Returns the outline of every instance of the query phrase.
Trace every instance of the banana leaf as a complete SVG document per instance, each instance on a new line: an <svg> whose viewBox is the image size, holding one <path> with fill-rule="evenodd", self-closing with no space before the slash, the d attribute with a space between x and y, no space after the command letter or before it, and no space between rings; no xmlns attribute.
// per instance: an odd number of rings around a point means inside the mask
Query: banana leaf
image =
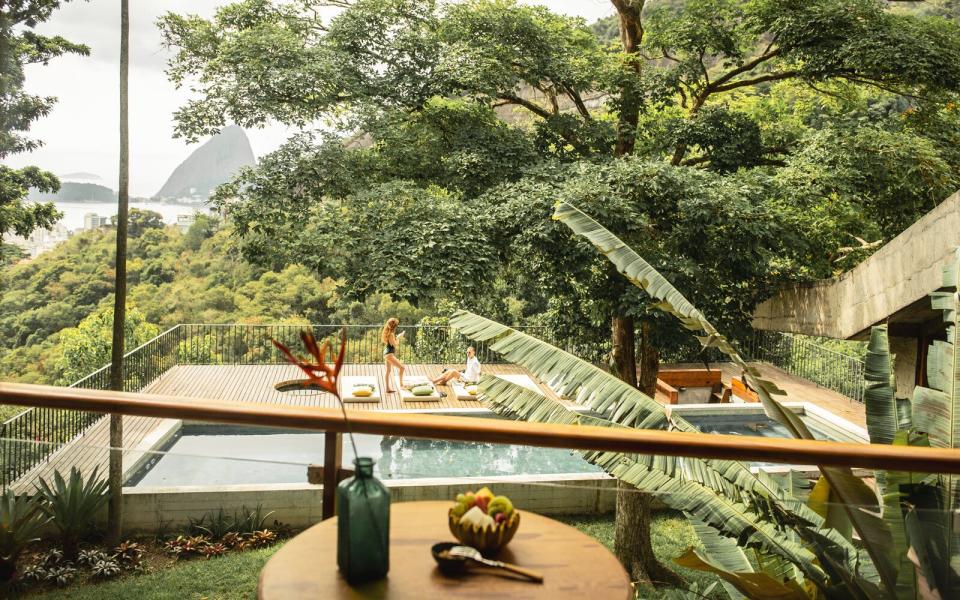
<svg viewBox="0 0 960 600"><path fill-rule="evenodd" d="M743 370L747 382L757 393L768 416L784 425L793 436L802 439L815 439L809 429L798 416L774 399L775 395L784 396L784 392L772 382L761 377L759 371L743 359L731 343L664 277L652 266L615 235L577 208L565 202L559 202L556 206L553 218L566 224L573 232L586 238L615 265L621 274L656 300L654 306L675 316L688 330L703 334L697 336L704 348L714 347L721 351ZM891 533L882 518L878 496L848 469L821 467L822 474L830 483L831 489L841 501L854 528L857 532L883 583L887 596L895 596L897 571L891 551Z"/></svg>
<svg viewBox="0 0 960 600"><path fill-rule="evenodd" d="M558 385L575 386L582 401L607 407L609 413L603 418L622 426L627 423L636 428L663 428L664 424L686 431L697 431L692 425L675 416L668 416L663 406L650 400L638 390L590 364L541 340L466 311L457 311L451 318L451 326L472 339L487 342L492 350L501 354L508 360L524 367L542 380L551 381L555 390ZM789 526L816 528L849 558L847 566L855 580L864 580L864 589L873 590L877 575L870 561L838 533L823 527L823 520L801 501L794 498L771 477L763 472L753 473L747 466L735 461L708 459L686 459L686 468L700 472L705 464L710 470L708 481L722 494L733 495L757 507L765 503L777 507L776 511L789 513ZM540 394L534 393L496 378L486 378L481 382L482 398L494 404L494 410L526 420L573 424L600 424L592 417L572 411ZM595 389L607 383L622 395L620 404L597 404ZM635 410L630 410L630 402L643 403L648 412L645 420L637 423ZM754 498L740 497L742 493L752 494ZM787 517L780 515L781 522Z"/></svg>
<svg viewBox="0 0 960 600"><path fill-rule="evenodd" d="M760 548L796 564L806 577L820 587L829 588L829 583L816 563L816 556L797 542L774 522L757 513L742 492L721 477L700 459L685 459L669 456L628 455L616 452L583 451L584 458L622 481L654 495L670 507L689 513L745 546ZM481 399L498 414L515 415L526 421L615 427L623 427L607 420L573 411L542 395L508 381L486 375L480 382Z"/></svg>
<svg viewBox="0 0 960 600"><path fill-rule="evenodd" d="M897 403L895 396L895 386L886 325L872 327L866 356L864 379L867 381L864 396L867 427L871 443L878 444L892 444L894 436L899 429L899 417Z"/></svg>
<svg viewBox="0 0 960 600"><path fill-rule="evenodd" d="M805 589L794 581L780 582L765 573L747 572L733 572L716 565L692 548L673 560L676 564L689 568L716 574L724 581L729 583L745 596L753 600L811 600Z"/></svg>
<svg viewBox="0 0 960 600"><path fill-rule="evenodd" d="M925 433L930 446L944 448L960 448L960 358L956 348L960 302L958 298L958 279L960 275L960 249L957 249L951 262L943 267L942 288L930 294L932 309L941 311L946 328L946 340L934 340L928 348L926 369L927 386L916 386L912 400L912 420L915 430ZM960 589L960 533L957 521L957 498L960 488L957 476L924 477L919 474L912 474L913 480L921 479L929 483L910 486L909 501L915 509L908 512L905 518L908 541L915 558L919 561L918 580L946 598L955 597Z"/></svg>

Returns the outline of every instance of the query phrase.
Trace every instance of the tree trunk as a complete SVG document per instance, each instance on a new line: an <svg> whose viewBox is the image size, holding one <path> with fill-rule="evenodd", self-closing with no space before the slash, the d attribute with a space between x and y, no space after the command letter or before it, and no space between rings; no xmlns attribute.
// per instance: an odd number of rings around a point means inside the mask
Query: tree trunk
<svg viewBox="0 0 960 600"><path fill-rule="evenodd" d="M627 55L625 68L639 79L643 64L640 49L644 33L641 16L645 0L610 0L618 12L620 36L624 54ZM637 85L622 85L620 91L620 108L617 127L617 139L614 153L618 158L632 153L635 145L636 133L642 101Z"/></svg>
<svg viewBox="0 0 960 600"><path fill-rule="evenodd" d="M660 563L653 552L650 540L650 495L639 492L635 487L618 482L615 534L615 553L628 571L633 581L654 581L675 584L683 582L679 577ZM625 70L639 79L643 65L640 49L644 33L641 16L645 0L610 0L618 13L620 34L624 52L627 56ZM637 382L634 322L631 318L615 316L612 320L612 356L614 369L619 378L636 388ZM617 126L617 137L614 155L619 158L631 154L634 149L642 99L635 86L628 82L620 88L620 108ZM653 386L655 390L656 375L654 371Z"/></svg>
<svg viewBox="0 0 960 600"><path fill-rule="evenodd" d="M622 380L637 388L635 338L634 320L630 317L615 316L612 320L612 348L611 357L615 374Z"/></svg>
<svg viewBox="0 0 960 600"><path fill-rule="evenodd" d="M684 581L659 561L653 551L651 541L651 495L639 491L633 486L618 481L616 505L615 538L614 545L615 553L628 572L633 582L647 582L661 586L680 586ZM636 366L635 331L633 319L628 317L614 317L612 321L612 355L615 371L618 377L636 387L638 383ZM640 390L652 397L655 393L656 381L659 363L659 354L648 333L648 325L644 323L641 344L641 366Z"/></svg>
<svg viewBox="0 0 960 600"><path fill-rule="evenodd" d="M648 322L642 322L641 327L641 340L639 389L652 398L654 398L656 393L656 383L659 371L659 350L653 343Z"/></svg>
<svg viewBox="0 0 960 600"><path fill-rule="evenodd" d="M124 391L124 345L126 298L126 269L129 175L128 85L129 59L129 0L121 0L120 97L120 145L119 168L118 211L116 238L115 291L112 338L111 375L110 386L112 390ZM107 541L111 545L119 544L122 528L122 456L123 452L122 415L110 414L109 496Z"/></svg>

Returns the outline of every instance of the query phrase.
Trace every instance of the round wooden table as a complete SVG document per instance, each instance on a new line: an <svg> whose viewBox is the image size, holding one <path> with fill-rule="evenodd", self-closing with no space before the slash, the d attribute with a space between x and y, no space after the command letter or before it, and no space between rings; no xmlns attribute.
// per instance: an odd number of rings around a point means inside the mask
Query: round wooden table
<svg viewBox="0 0 960 600"><path fill-rule="evenodd" d="M446 516L452 502L399 502L391 506L390 549L390 569L386 580L351 587L340 575L336 564L337 518L329 519L301 533L285 544L267 563L259 576L258 597L262 600L328 600L352 598L430 599L435 598L477 600L481 598L532 599L592 598L597 599L627 599L633 597L629 577L615 557L597 541L574 528L540 515L523 511L520 528L513 539L495 558L540 572L544 577L543 585L519 580L479 566L467 574L453 578L439 572L430 550L434 543L455 540L448 529Z"/></svg>

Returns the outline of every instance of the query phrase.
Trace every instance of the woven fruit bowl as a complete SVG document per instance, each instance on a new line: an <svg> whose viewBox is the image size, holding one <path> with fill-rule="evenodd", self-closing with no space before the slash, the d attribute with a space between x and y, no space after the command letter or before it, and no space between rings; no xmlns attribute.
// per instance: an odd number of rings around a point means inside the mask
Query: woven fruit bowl
<svg viewBox="0 0 960 600"><path fill-rule="evenodd" d="M520 516L519 511L514 510L509 518L504 521L483 527L479 527L470 523L460 523L460 519L453 514L452 508L448 515L449 529L456 539L463 544L475 548L485 555L493 554L508 543L514 536L520 524Z"/></svg>

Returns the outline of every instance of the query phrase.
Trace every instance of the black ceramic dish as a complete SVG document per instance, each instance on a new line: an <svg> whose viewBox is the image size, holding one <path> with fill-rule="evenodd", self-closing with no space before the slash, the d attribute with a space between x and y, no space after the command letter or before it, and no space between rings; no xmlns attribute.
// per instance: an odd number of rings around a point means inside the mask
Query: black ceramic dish
<svg viewBox="0 0 960 600"><path fill-rule="evenodd" d="M465 558L444 556L442 554L455 546L462 545L457 542L443 542L432 545L431 552L442 573L449 575L454 575L462 573L467 569L467 561Z"/></svg>

